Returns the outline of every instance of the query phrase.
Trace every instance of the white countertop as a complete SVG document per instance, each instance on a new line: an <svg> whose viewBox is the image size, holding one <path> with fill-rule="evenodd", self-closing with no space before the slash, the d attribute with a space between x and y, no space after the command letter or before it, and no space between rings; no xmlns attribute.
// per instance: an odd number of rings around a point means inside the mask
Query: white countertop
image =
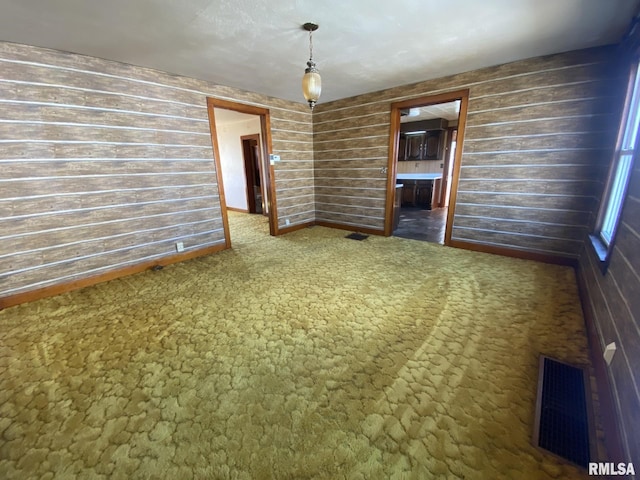
<svg viewBox="0 0 640 480"><path fill-rule="evenodd" d="M433 180L442 178L442 173L398 173L396 176L396 180Z"/></svg>

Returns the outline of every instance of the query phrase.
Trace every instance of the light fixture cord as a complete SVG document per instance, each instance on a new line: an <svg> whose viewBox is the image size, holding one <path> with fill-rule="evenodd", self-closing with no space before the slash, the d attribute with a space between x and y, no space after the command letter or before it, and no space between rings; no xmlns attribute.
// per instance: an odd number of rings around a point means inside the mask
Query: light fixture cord
<svg viewBox="0 0 640 480"><path fill-rule="evenodd" d="M309 46L310 54L310 61L312 61L312 51L313 47L312 40L312 34L313 32L310 28L309 33L309 42L310 48Z"/></svg>

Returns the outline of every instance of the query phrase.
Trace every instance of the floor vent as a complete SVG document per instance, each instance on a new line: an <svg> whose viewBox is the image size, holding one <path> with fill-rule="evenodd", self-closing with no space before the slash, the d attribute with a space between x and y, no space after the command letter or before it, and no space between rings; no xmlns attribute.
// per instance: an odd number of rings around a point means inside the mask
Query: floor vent
<svg viewBox="0 0 640 480"><path fill-rule="evenodd" d="M370 236L368 235L367 235L359 233L352 233L348 235L345 238L361 241L362 240L364 240Z"/></svg>
<svg viewBox="0 0 640 480"><path fill-rule="evenodd" d="M567 460L582 467L587 468L592 456L593 436L591 426L589 422L590 413L588 378L584 369L578 368L544 356L540 356L540 366L534 435L534 444Z"/></svg>

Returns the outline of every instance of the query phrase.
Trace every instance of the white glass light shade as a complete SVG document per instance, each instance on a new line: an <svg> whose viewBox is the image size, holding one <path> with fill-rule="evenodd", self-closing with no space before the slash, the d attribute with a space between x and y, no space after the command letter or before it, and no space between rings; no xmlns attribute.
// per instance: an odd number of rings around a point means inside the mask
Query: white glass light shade
<svg viewBox="0 0 640 480"><path fill-rule="evenodd" d="M318 100L320 96L321 92L321 78L319 73L315 72L306 72L303 77L302 82L302 88L305 99L309 102L309 104L312 108Z"/></svg>

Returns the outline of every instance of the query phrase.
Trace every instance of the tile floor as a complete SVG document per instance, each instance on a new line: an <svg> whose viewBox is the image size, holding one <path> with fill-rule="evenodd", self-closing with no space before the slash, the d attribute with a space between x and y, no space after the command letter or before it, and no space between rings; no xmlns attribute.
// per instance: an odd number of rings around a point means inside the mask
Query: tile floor
<svg viewBox="0 0 640 480"><path fill-rule="evenodd" d="M435 243L444 244L445 228L448 208L439 208L428 210L418 207L402 207L400 213L400 219L399 226L393 233L394 236L410 239L419 240Z"/></svg>

